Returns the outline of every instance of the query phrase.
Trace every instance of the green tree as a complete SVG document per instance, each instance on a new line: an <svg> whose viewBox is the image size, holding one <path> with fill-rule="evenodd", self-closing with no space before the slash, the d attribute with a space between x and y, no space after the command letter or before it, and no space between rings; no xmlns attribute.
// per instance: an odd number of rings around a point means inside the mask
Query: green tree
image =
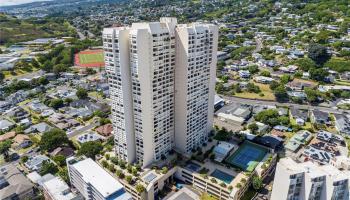
<svg viewBox="0 0 350 200"><path fill-rule="evenodd" d="M82 144L81 147L78 152L78 155L84 155L90 158L95 159L95 156L101 153L103 149L101 142L95 141L91 141Z"/></svg>
<svg viewBox="0 0 350 200"><path fill-rule="evenodd" d="M63 167L60 171L59 169L58 175L67 183L69 183L70 182L68 172L67 167Z"/></svg>
<svg viewBox="0 0 350 200"><path fill-rule="evenodd" d="M263 70L260 74L261 76L270 77L271 75L270 71L266 70Z"/></svg>
<svg viewBox="0 0 350 200"><path fill-rule="evenodd" d="M118 170L117 169L116 174L119 178L123 179L125 175L124 174L122 170Z"/></svg>
<svg viewBox="0 0 350 200"><path fill-rule="evenodd" d="M11 140L6 140L2 142L0 142L0 154L4 155L5 160L8 160L9 156L9 149L11 148L11 144L12 144Z"/></svg>
<svg viewBox="0 0 350 200"><path fill-rule="evenodd" d="M40 68L40 64L39 63L36 59L32 59L31 64L34 68Z"/></svg>
<svg viewBox="0 0 350 200"><path fill-rule="evenodd" d="M145 187L143 185L139 184L137 184L135 188L138 193L141 193L145 191Z"/></svg>
<svg viewBox="0 0 350 200"><path fill-rule="evenodd" d="M310 78L317 81L324 81L325 79L328 75L329 74L328 71L322 68L312 68L309 72L310 74Z"/></svg>
<svg viewBox="0 0 350 200"><path fill-rule="evenodd" d="M63 107L64 103L62 99L52 99L50 102L49 106L55 109L57 109Z"/></svg>
<svg viewBox="0 0 350 200"><path fill-rule="evenodd" d="M78 88L77 92L76 93L77 97L80 99L86 99L88 96L88 92L83 88Z"/></svg>
<svg viewBox="0 0 350 200"><path fill-rule="evenodd" d="M95 70L91 68L87 68L86 70L86 74L91 75L96 74L96 71Z"/></svg>
<svg viewBox="0 0 350 200"><path fill-rule="evenodd" d="M292 64L298 65L296 66L300 67L298 68L304 71L307 71L312 68L316 67L316 65L314 61L312 59L308 58L301 58L297 60Z"/></svg>
<svg viewBox="0 0 350 200"><path fill-rule="evenodd" d="M248 67L248 71L252 74L254 74L260 71L259 70L259 69L257 65L252 65Z"/></svg>
<svg viewBox="0 0 350 200"><path fill-rule="evenodd" d="M291 82L291 76L289 75L285 74L283 75L282 75L280 79L282 84L287 84L290 80Z"/></svg>
<svg viewBox="0 0 350 200"><path fill-rule="evenodd" d="M311 88L305 88L304 91L307 97L307 99L310 103L314 103L318 101L319 97L322 97L322 94L317 90L315 90Z"/></svg>
<svg viewBox="0 0 350 200"><path fill-rule="evenodd" d="M5 78L5 77L4 73L0 71L0 83L2 83Z"/></svg>
<svg viewBox="0 0 350 200"><path fill-rule="evenodd" d="M125 176L127 177L125 178L128 183L130 184L132 181L132 176L131 175L127 175L129 176Z"/></svg>
<svg viewBox="0 0 350 200"><path fill-rule="evenodd" d="M40 171L40 175L44 175L49 173L54 175L55 174L59 171L58 170L57 166L53 163L48 161L44 161L41 167Z"/></svg>
<svg viewBox="0 0 350 200"><path fill-rule="evenodd" d="M257 191L261 189L263 186L263 182L261 178L257 176L253 176L252 184L253 188Z"/></svg>
<svg viewBox="0 0 350 200"><path fill-rule="evenodd" d="M279 86L274 90L273 91L277 101L280 102L287 101L288 99L288 95L286 90L284 86L282 85Z"/></svg>
<svg viewBox="0 0 350 200"><path fill-rule="evenodd" d="M256 123L252 123L248 125L248 129L251 130L252 134L256 135L259 128L257 124Z"/></svg>
<svg viewBox="0 0 350 200"><path fill-rule="evenodd" d="M309 58L313 60L317 65L321 66L328 61L331 57L331 56L328 52L326 47L318 44L313 43L309 45L308 54Z"/></svg>
<svg viewBox="0 0 350 200"><path fill-rule="evenodd" d="M279 115L277 110L273 109L268 109L260 112L256 115L255 116L255 120L256 120L263 123L268 124L270 119L275 118L277 118Z"/></svg>
<svg viewBox="0 0 350 200"><path fill-rule="evenodd" d="M58 75L59 74L63 72L66 72L68 70L68 66L67 66L63 64L58 64L53 67L53 72Z"/></svg>
<svg viewBox="0 0 350 200"><path fill-rule="evenodd" d="M161 174L166 174L168 172L168 168L167 167L163 167L161 171L163 173Z"/></svg>
<svg viewBox="0 0 350 200"><path fill-rule="evenodd" d="M43 134L39 143L41 150L46 151L51 151L57 148L58 147L69 144L69 140L65 132L59 129L53 129L49 131L44 133Z"/></svg>
<svg viewBox="0 0 350 200"><path fill-rule="evenodd" d="M61 166L61 167L65 165L66 163L66 157L63 155L56 155L53 159L57 165Z"/></svg>

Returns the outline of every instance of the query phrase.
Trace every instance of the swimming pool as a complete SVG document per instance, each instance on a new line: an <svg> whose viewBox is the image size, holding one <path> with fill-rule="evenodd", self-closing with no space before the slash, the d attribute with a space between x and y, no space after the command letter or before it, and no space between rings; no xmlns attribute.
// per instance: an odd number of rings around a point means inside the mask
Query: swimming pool
<svg viewBox="0 0 350 200"><path fill-rule="evenodd" d="M226 183L226 184L230 184L231 182L234 178L234 176L228 174L217 169L215 169L215 171L211 173L211 176L216 178Z"/></svg>

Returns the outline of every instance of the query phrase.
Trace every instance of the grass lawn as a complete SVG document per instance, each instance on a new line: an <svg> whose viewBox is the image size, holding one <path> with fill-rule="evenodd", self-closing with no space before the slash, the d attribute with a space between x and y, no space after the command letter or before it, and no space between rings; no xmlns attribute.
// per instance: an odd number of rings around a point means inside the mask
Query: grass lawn
<svg viewBox="0 0 350 200"><path fill-rule="evenodd" d="M18 76L24 75L30 73L32 73L39 70L40 69L36 68L33 67L32 66L31 71L26 71L18 69L13 70L9 71L8 70L4 71L3 72L4 76L5 74L5 79L12 79L17 77Z"/></svg>
<svg viewBox="0 0 350 200"><path fill-rule="evenodd" d="M20 155L21 155L25 153L31 149L32 149L36 146L35 145L31 145L30 147L20 149L16 152Z"/></svg>
<svg viewBox="0 0 350 200"><path fill-rule="evenodd" d="M88 94L90 97L94 97L98 99L102 99L104 97L98 92L95 91L93 92L88 93Z"/></svg>
<svg viewBox="0 0 350 200"><path fill-rule="evenodd" d="M293 137L294 133L292 132L285 132L284 136L285 134L285 136L288 140Z"/></svg>
<svg viewBox="0 0 350 200"><path fill-rule="evenodd" d="M200 198L200 200L217 200L217 198L214 198L216 197L210 195L207 193L203 193Z"/></svg>
<svg viewBox="0 0 350 200"><path fill-rule="evenodd" d="M350 83L348 82L343 81L339 80L335 80L335 82L333 83L341 85L350 86Z"/></svg>
<svg viewBox="0 0 350 200"><path fill-rule="evenodd" d="M99 53L89 54L79 54L79 59L81 64L85 64L96 63L104 62L104 59L103 52L97 52Z"/></svg>
<svg viewBox="0 0 350 200"><path fill-rule="evenodd" d="M4 164L6 162L3 155L1 153L0 158L0 166Z"/></svg>
<svg viewBox="0 0 350 200"><path fill-rule="evenodd" d="M253 99L270 100L275 100L275 97L272 91L269 87L270 86L266 84L254 83L255 85L259 86L259 87L261 91L264 95L265 96L260 96L259 94L255 93L250 93L245 91L241 93L234 93L236 94L232 96L243 98Z"/></svg>
<svg viewBox="0 0 350 200"><path fill-rule="evenodd" d="M36 135L29 135L29 136L31 140L34 144L39 144L41 139L41 136L38 134L34 134Z"/></svg>
<svg viewBox="0 0 350 200"><path fill-rule="evenodd" d="M312 122L305 122L304 126L302 126L302 129L307 130L314 128L313 127L311 123ZM296 122L296 120L294 118L290 117L290 121L291 125L297 125Z"/></svg>

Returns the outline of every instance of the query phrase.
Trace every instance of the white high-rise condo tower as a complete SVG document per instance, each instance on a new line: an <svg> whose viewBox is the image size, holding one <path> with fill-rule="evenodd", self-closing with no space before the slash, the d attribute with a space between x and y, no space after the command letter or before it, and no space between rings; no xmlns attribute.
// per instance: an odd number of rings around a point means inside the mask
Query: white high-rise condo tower
<svg viewBox="0 0 350 200"><path fill-rule="evenodd" d="M183 153L188 153L192 150L202 146L208 139L208 134L212 128L214 107L215 85L217 57L217 49L218 31L217 26L206 24L195 23L190 25L178 25L176 29L176 55L175 78L175 145L177 150Z"/></svg>
<svg viewBox="0 0 350 200"><path fill-rule="evenodd" d="M214 89L216 58L218 30L214 25L197 24L189 25L177 25L177 18L161 18L160 22L140 23L135 23L130 27L106 28L103 32L106 70L108 75L112 105L112 118L114 130L116 154L127 162L137 162L146 167L153 162L166 157L174 147L182 152L187 152L204 142L212 126Z"/></svg>
<svg viewBox="0 0 350 200"><path fill-rule="evenodd" d="M349 200L350 182L350 172L346 170L342 171L331 165L318 166L310 161L302 163L297 163L289 157L287 157L280 160L277 165L276 170L271 197L271 200L318 200Z"/></svg>

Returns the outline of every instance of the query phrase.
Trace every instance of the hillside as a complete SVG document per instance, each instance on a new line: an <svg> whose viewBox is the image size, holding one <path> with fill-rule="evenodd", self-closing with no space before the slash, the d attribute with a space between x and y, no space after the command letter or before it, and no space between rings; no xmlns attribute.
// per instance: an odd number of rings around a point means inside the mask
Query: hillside
<svg viewBox="0 0 350 200"><path fill-rule="evenodd" d="M76 32L75 32L74 28L71 27L69 23L63 20L59 19L38 19L40 20L34 19L17 19L17 18L2 14L0 14L0 45L8 45L19 42L26 41L42 37L48 37L71 36L75 36Z"/></svg>

